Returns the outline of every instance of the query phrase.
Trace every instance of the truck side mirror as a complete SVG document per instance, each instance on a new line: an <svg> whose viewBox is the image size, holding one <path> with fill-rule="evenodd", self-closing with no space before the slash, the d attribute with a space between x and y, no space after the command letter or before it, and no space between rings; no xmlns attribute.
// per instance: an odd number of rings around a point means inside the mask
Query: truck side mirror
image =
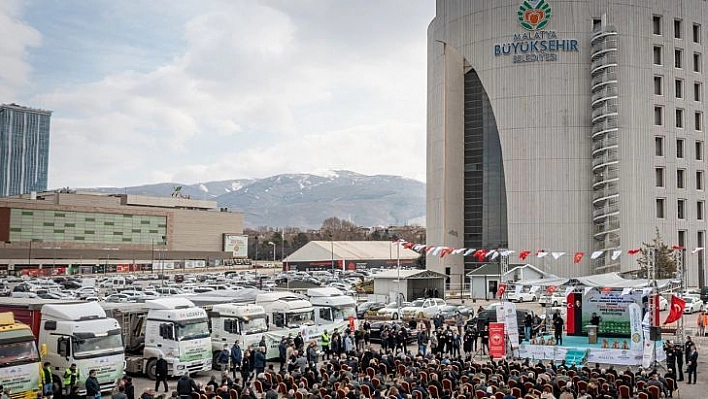
<svg viewBox="0 0 708 399"><path fill-rule="evenodd" d="M57 351L59 355L68 359L69 357L69 341L67 338L63 337L59 338L57 342L58 346Z"/></svg>

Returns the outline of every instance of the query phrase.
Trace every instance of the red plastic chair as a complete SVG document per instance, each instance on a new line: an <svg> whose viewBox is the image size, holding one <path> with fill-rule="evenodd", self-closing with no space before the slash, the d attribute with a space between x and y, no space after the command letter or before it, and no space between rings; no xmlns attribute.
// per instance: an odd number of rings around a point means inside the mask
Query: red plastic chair
<svg viewBox="0 0 708 399"><path fill-rule="evenodd" d="M618 389L619 395L618 399L631 399L631 391L629 386L625 385L620 385Z"/></svg>
<svg viewBox="0 0 708 399"><path fill-rule="evenodd" d="M522 399L522 392L520 388L518 387L513 387L512 389L511 387L511 392L512 396L513 396L520 399L521 397Z"/></svg>
<svg viewBox="0 0 708 399"><path fill-rule="evenodd" d="M443 390L451 392L453 389L453 385L451 380L447 379L443 379L442 382Z"/></svg>
<svg viewBox="0 0 708 399"><path fill-rule="evenodd" d="M661 392L658 386L652 385L648 385L647 389L652 399L660 399L661 397Z"/></svg>
<svg viewBox="0 0 708 399"><path fill-rule="evenodd" d="M264 393L262 382L258 380L255 380L254 383L254 387L256 391L256 392L260 393Z"/></svg>
<svg viewBox="0 0 708 399"><path fill-rule="evenodd" d="M371 397L371 392L369 386L367 385L362 384L360 387L361 389L362 395L366 398L370 399Z"/></svg>
<svg viewBox="0 0 708 399"><path fill-rule="evenodd" d="M475 397L478 399L482 399L487 398L486 393L486 392L481 390L477 390L475 393Z"/></svg>
<svg viewBox="0 0 708 399"><path fill-rule="evenodd" d="M428 388L429 393L431 398L440 398L437 387L433 385L429 385Z"/></svg>

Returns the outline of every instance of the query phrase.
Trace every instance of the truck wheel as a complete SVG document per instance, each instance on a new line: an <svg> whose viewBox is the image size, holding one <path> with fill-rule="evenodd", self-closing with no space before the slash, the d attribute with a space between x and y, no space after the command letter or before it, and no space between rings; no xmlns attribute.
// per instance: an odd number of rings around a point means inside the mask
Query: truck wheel
<svg viewBox="0 0 708 399"><path fill-rule="evenodd" d="M220 370L220 366L218 362L218 357L219 359L220 352L214 352L213 355L212 366L212 370Z"/></svg>
<svg viewBox="0 0 708 399"><path fill-rule="evenodd" d="M398 318L398 313L393 313L392 316L392 320L397 320Z"/></svg>
<svg viewBox="0 0 708 399"><path fill-rule="evenodd" d="M556 301L554 301L553 304L554 307L557 307L558 306L558 302Z"/></svg>
<svg viewBox="0 0 708 399"><path fill-rule="evenodd" d="M57 399L61 399L63 396L62 381L55 375L52 376L53 384L53 388L52 386L53 394L53 398Z"/></svg>
<svg viewBox="0 0 708 399"><path fill-rule="evenodd" d="M145 373L148 379L152 380L156 380L156 364L157 360L153 358L148 361L146 368Z"/></svg>

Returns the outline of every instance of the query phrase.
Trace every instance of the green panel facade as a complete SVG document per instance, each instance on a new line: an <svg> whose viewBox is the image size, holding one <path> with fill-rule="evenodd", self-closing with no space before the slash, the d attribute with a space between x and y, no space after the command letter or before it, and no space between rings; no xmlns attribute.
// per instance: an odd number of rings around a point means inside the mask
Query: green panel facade
<svg viewBox="0 0 708 399"><path fill-rule="evenodd" d="M56 242L60 241L93 244L150 244L162 242L166 232L166 216L97 213L44 210L12 209L10 219L10 242L22 242L31 240Z"/></svg>

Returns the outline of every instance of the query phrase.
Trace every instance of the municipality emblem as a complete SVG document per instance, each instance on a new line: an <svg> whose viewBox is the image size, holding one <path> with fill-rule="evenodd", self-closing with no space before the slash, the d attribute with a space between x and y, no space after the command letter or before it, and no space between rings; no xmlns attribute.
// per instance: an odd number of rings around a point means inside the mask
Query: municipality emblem
<svg viewBox="0 0 708 399"><path fill-rule="evenodd" d="M545 27L548 23L552 14L550 5L544 0L525 0L520 6L518 12L518 19L520 24L524 29L532 31L539 30Z"/></svg>

